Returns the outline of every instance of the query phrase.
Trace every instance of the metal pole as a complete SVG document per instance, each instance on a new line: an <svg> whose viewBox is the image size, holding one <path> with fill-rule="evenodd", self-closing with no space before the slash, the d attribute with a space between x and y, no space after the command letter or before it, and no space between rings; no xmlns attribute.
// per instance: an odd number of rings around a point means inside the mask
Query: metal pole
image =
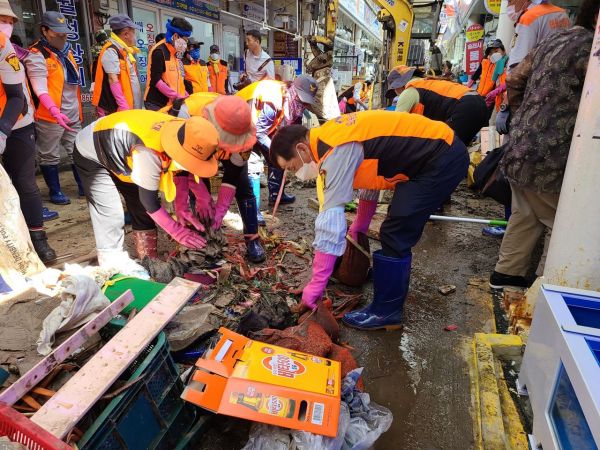
<svg viewBox="0 0 600 450"><path fill-rule="evenodd" d="M506 12L508 5L508 0L502 0L498 24L496 34L496 38L500 39L504 45L506 52L510 53L511 46L511 42L513 38L515 30L514 23L507 14Z"/></svg>
<svg viewBox="0 0 600 450"><path fill-rule="evenodd" d="M544 272L545 281L554 284L590 290L600 290L600 203L597 196L600 166L600 92L600 28L597 24L594 38L568 159Z"/></svg>
<svg viewBox="0 0 600 450"><path fill-rule="evenodd" d="M508 222L506 220L492 219L466 218L468 217L456 217L448 216L430 215L429 220L441 221L454 222L458 222L473 223L490 225L495 226L506 226Z"/></svg>

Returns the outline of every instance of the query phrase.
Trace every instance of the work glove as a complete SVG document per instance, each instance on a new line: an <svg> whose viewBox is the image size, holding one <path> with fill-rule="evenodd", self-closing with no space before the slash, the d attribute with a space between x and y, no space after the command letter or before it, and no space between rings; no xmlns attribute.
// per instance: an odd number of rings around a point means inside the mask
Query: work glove
<svg viewBox="0 0 600 450"><path fill-rule="evenodd" d="M166 84L163 80L159 80L156 85L156 87L163 95L167 97L171 100L174 100L180 98L186 98L190 95L186 93L183 96L179 95L176 91Z"/></svg>
<svg viewBox="0 0 600 450"><path fill-rule="evenodd" d="M491 91L486 95L485 100L487 107L491 106L494 102L497 96L504 92L506 90L506 86L507 85L503 84Z"/></svg>
<svg viewBox="0 0 600 450"><path fill-rule="evenodd" d="M63 128L68 131L74 132L75 130L69 127L68 125L71 121L66 115L62 113L48 93L44 93L39 96L39 100L42 105L47 108L50 113L57 122Z"/></svg>
<svg viewBox="0 0 600 450"><path fill-rule="evenodd" d="M203 181L196 182L194 177L191 173L188 178L189 186L190 191L193 193L196 199L196 211L201 221L206 224L212 223L215 216L215 205L208 189Z"/></svg>
<svg viewBox="0 0 600 450"><path fill-rule="evenodd" d="M219 191L215 208L214 220L212 225L213 229L218 229L221 227L223 219L228 210L237 189L233 186L228 184L222 184Z"/></svg>
<svg viewBox="0 0 600 450"><path fill-rule="evenodd" d="M173 177L174 183L176 187L176 195L173 203L177 220L180 224L185 226L189 222L197 231L205 231L205 229L201 222L194 215L190 210L189 205L189 186L188 173L184 175L177 175Z"/></svg>
<svg viewBox="0 0 600 450"><path fill-rule="evenodd" d="M357 243L358 233L367 234L371 221L376 211L377 205L377 200L366 200L360 199L355 218L348 232L351 238Z"/></svg>
<svg viewBox="0 0 600 450"><path fill-rule="evenodd" d="M317 301L322 297L328 282L329 278L333 272L337 256L316 251L313 258L312 275L311 279L302 292L302 305L314 311L317 307Z"/></svg>
<svg viewBox="0 0 600 450"><path fill-rule="evenodd" d="M0 131L0 154L1 156L4 152L6 148L6 145L7 137L4 133Z"/></svg>
<svg viewBox="0 0 600 450"><path fill-rule="evenodd" d="M506 110L498 112L496 118L496 130L501 134L508 134L509 130L510 114L510 110L507 108Z"/></svg>
<svg viewBox="0 0 600 450"><path fill-rule="evenodd" d="M117 81L110 84L110 90L114 97L118 107L116 111L123 111L130 110L129 104L128 104L123 91L121 84Z"/></svg>
<svg viewBox="0 0 600 450"><path fill-rule="evenodd" d="M153 213L148 213L153 220L174 239L181 244L191 249L202 249L206 244L206 240L200 235L192 230L189 229L172 219L164 207L161 207Z"/></svg>
<svg viewBox="0 0 600 450"><path fill-rule="evenodd" d="M469 79L467 83L467 87L470 88L475 84L475 80L471 79Z"/></svg>

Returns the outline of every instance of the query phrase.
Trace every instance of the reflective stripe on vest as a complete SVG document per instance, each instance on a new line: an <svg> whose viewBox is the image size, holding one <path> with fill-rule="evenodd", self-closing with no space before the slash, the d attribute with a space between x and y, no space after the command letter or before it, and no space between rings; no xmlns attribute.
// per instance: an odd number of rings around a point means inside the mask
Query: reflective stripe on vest
<svg viewBox="0 0 600 450"><path fill-rule="evenodd" d="M195 93L208 92L208 69L206 65L203 65L197 62L193 62L189 64L184 64L185 80L191 82L193 91Z"/></svg>
<svg viewBox="0 0 600 450"><path fill-rule="evenodd" d="M494 82L492 78L495 68L495 64L492 64L490 60L486 58L481 61L482 69L479 84L477 88L477 91L480 95L485 97L488 93L494 89Z"/></svg>
<svg viewBox="0 0 600 450"><path fill-rule="evenodd" d="M422 106L422 114L431 119L435 120L446 121L458 102L466 93L472 91L468 88L460 84L445 80L429 79L415 79L406 84L406 88L411 87L417 89L419 96L419 102Z"/></svg>
<svg viewBox="0 0 600 450"><path fill-rule="evenodd" d="M213 62L209 61L208 64L208 69L210 80L211 87L214 92L221 94L226 94L225 86L228 75L228 69L227 65L220 61L217 64L219 69L219 73L216 73Z"/></svg>
<svg viewBox="0 0 600 450"><path fill-rule="evenodd" d="M431 120L415 114L377 110L347 114L327 122L319 128L310 129L310 147L316 161L320 163L324 160L341 145L356 141L362 144L365 158L354 175L354 189L391 189L399 182L405 181L417 175L427 164L452 145L454 138L454 131L444 123Z"/></svg>
<svg viewBox="0 0 600 450"><path fill-rule="evenodd" d="M180 60L176 56L174 47L169 44L163 39L150 50L148 57L148 67L147 65L148 80L144 96L144 100L147 100L148 93L151 86L150 83L152 56L155 51L162 51L165 58L165 70L162 75L161 78L164 82L181 96L185 96L184 76L183 71L183 66ZM172 102L170 99L168 103Z"/></svg>
<svg viewBox="0 0 600 450"><path fill-rule="evenodd" d="M109 40L103 47L98 57L95 80L95 87L92 99L92 104L103 109L107 113L117 112L118 106L110 88L110 81L104 70L102 63L102 58L106 50L110 48L114 49L117 53L119 60L120 68L120 72L118 76L125 98L131 110L134 106L133 91L131 83L131 76L130 67L128 63L128 54L126 50L118 48L114 43Z"/></svg>
<svg viewBox="0 0 600 450"><path fill-rule="evenodd" d="M38 52L42 54L46 60L47 72L47 81L48 93L57 107L61 110L63 93L65 81L65 75L62 63L55 54L47 49L38 41L30 47L30 51L34 52ZM57 123L57 121L46 107L40 102L36 110L35 115L35 120L43 120L48 122ZM77 86L77 93L79 108L79 120L83 120L82 108L80 92L80 86ZM73 63L75 67L78 67L73 56L72 51L69 51L69 60Z"/></svg>

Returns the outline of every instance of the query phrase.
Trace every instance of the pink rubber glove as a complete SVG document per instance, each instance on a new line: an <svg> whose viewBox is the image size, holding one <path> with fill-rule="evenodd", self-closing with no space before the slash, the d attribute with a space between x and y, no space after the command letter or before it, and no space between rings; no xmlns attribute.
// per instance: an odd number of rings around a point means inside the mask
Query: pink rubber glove
<svg viewBox="0 0 600 450"><path fill-rule="evenodd" d="M178 222L182 225L190 224L199 231L205 231L204 227L201 223L190 210L189 205L189 186L188 175L176 176L173 177L176 188L176 195L173 203Z"/></svg>
<svg viewBox="0 0 600 450"><path fill-rule="evenodd" d="M500 85L500 86L493 90L488 93L485 98L486 104L489 108L492 104L495 100L497 96L504 92L506 89L506 84L504 83Z"/></svg>
<svg viewBox="0 0 600 450"><path fill-rule="evenodd" d="M312 276L310 281L303 290L302 295L302 304L314 311L317 307L317 301L322 297L328 282L329 278L333 272L337 256L316 251L314 255L312 271Z"/></svg>
<svg viewBox="0 0 600 450"><path fill-rule="evenodd" d="M368 232L369 226L374 215L376 211L377 205L377 200L366 200L360 199L355 219L352 224L348 232L351 238L355 241L357 241L357 236L359 232L365 234Z"/></svg>
<svg viewBox="0 0 600 450"><path fill-rule="evenodd" d="M176 222L162 206L155 213L148 213L153 220L174 239L181 244L191 249L202 249L206 244L206 240L197 233Z"/></svg>
<svg viewBox="0 0 600 450"><path fill-rule="evenodd" d="M131 109L128 104L121 85L118 81L110 84L110 89L116 101L117 105L117 111L125 111Z"/></svg>
<svg viewBox="0 0 600 450"><path fill-rule="evenodd" d="M475 84L475 80L471 79L469 79L467 83L467 87L470 88Z"/></svg>
<svg viewBox="0 0 600 450"><path fill-rule="evenodd" d="M227 184L222 184L219 190L217 201L215 207L215 212L213 224L213 229L218 229L221 227L223 219L228 210L237 188Z"/></svg>
<svg viewBox="0 0 600 450"><path fill-rule="evenodd" d="M201 179L200 182L196 182L193 175L190 174L188 178L189 187L196 199L196 211L202 222L206 224L212 223L215 215L215 206L212 197L205 184Z"/></svg>
<svg viewBox="0 0 600 450"><path fill-rule="evenodd" d="M158 80L160 81L156 84L156 88L164 95L170 99L173 100L180 98L187 98L188 94L187 93L182 96L180 95L174 90L166 84L163 80Z"/></svg>
<svg viewBox="0 0 600 450"><path fill-rule="evenodd" d="M39 96L39 100L42 105L47 108L52 116L56 119L58 124L66 130L74 132L74 130L68 126L70 120L65 114L61 113L60 109L56 105L53 100L48 93L44 93Z"/></svg>

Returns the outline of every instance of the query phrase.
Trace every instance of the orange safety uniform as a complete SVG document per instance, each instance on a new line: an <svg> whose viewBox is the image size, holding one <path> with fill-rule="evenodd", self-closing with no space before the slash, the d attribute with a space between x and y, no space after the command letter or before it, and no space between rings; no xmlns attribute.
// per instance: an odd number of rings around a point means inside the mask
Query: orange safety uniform
<svg viewBox="0 0 600 450"><path fill-rule="evenodd" d="M186 93L185 89L184 80L185 76L182 62L176 56L175 48L163 39L150 49L148 56L148 68L147 66L148 80L144 96L144 100L162 106L171 103L171 100L162 94L155 85L150 82L152 70L152 61L154 52L162 52L165 63L165 69L160 78L180 96L184 97Z"/></svg>
<svg viewBox="0 0 600 450"><path fill-rule="evenodd" d="M7 62L12 66L12 70L16 72L20 70L24 70L17 56L14 53L7 56ZM4 111L7 101L7 97L2 83L0 83L0 117ZM22 118L27 112L30 105L29 99L27 100L24 104L23 109L21 113L18 118L18 120ZM2 49L6 46L7 38L4 33L0 33L0 49ZM27 83L25 84L27 87L29 93L29 87Z"/></svg>
<svg viewBox="0 0 600 450"><path fill-rule="evenodd" d="M55 54L44 47L42 43L38 41L31 46L29 50L34 53L40 53L45 57L48 74L47 82L48 84L48 93L57 107L61 110L63 92L65 81L65 75L62 63ZM53 123L57 123L57 121L46 107L40 102L37 107L35 114L35 120L42 120ZM78 85L77 94L79 101L79 115L80 121L83 120L82 106L80 98L80 88ZM69 50L68 58L73 63L75 67L78 67L73 56L72 51Z"/></svg>
<svg viewBox="0 0 600 450"><path fill-rule="evenodd" d="M496 96L495 101L495 105L496 111L499 111L501 105L504 101L506 97L506 91L503 92L503 93ZM497 78L496 82L495 87L498 87L506 83L506 70Z"/></svg>
<svg viewBox="0 0 600 450"><path fill-rule="evenodd" d="M208 92L208 67L204 61L190 61L184 64L184 80L191 85L191 90L190 94L204 92Z"/></svg>
<svg viewBox="0 0 600 450"><path fill-rule="evenodd" d="M208 60L208 71L210 79L211 89L214 92L221 94L226 94L226 84L228 77L228 69L227 62L223 60L216 61Z"/></svg>
<svg viewBox="0 0 600 450"><path fill-rule="evenodd" d="M109 40L103 47L100 52L98 57L95 78L95 87L92 99L92 104L103 109L108 114L115 112L119 109L115 99L110 89L110 81L102 66L102 58L106 50L112 48L117 52L120 67L119 82L122 87L123 93L130 109L134 107L133 91L131 83L131 79L130 64L128 64L129 53L126 50L118 47Z"/></svg>
<svg viewBox="0 0 600 450"><path fill-rule="evenodd" d="M456 134L448 125L422 116L408 113L374 110L343 115L309 131L310 148L315 160L321 163L342 145L352 142L358 142L363 145L364 159L355 173L353 185L354 189L369 189L374 190L393 189L397 183L407 181L418 174L426 165L452 146Z"/></svg>
<svg viewBox="0 0 600 450"><path fill-rule="evenodd" d="M488 58L484 58L481 62L481 75L479 80L479 84L477 88L477 92L484 97L491 91L495 88L495 84L492 78L495 68L495 64L491 63L491 62Z"/></svg>
<svg viewBox="0 0 600 450"><path fill-rule="evenodd" d="M446 121L462 97L469 92L473 92L472 90L460 84L446 80L432 79L414 79L406 84L406 88L413 87L419 92L419 103L412 108L410 112L424 115L433 120Z"/></svg>

